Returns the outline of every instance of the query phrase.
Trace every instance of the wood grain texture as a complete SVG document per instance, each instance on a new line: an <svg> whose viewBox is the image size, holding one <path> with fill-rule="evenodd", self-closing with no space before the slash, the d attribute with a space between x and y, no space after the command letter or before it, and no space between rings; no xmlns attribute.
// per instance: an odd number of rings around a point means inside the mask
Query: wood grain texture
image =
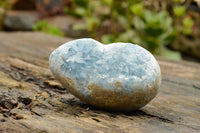
<svg viewBox="0 0 200 133"><path fill-rule="evenodd" d="M43 133L53 133L57 132L62 133L105 133L113 132L118 133L144 133L148 132L159 133L177 132L178 133L199 133L200 131L200 64L191 62L181 61L180 62L168 60L157 57L159 63L161 67L162 75L162 84L159 92L156 98L154 99L147 105L138 111L126 113L114 112L108 112L96 109L82 102L73 96L54 79L49 69L48 62L49 54L57 47L67 41L72 40L69 38L63 38L50 36L40 33L27 32L3 33L0 33L0 132L5 133L17 132L18 133L38 132Z"/></svg>

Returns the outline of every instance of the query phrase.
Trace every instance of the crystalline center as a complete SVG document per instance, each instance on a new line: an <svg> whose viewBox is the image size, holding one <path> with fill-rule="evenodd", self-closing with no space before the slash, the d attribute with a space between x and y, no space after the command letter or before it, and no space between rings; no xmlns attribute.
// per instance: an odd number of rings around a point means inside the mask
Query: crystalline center
<svg viewBox="0 0 200 133"><path fill-rule="evenodd" d="M70 42L72 43L67 43L61 46L51 54L55 63L50 63L55 66L50 66L55 74L55 70L59 70L59 73L61 76L68 77L73 80L75 84L78 91L84 91L84 93L90 95L90 92L87 88L90 83L96 84L101 87L107 89L111 89L115 87L116 82L120 82L122 84L124 91L128 92L132 92L135 90L131 89L139 85L142 89L148 86L152 86L156 83L156 78L160 71L159 65L153 56L146 50L137 45L129 44L131 43L115 43L107 45L104 45L92 39L80 39Z"/></svg>

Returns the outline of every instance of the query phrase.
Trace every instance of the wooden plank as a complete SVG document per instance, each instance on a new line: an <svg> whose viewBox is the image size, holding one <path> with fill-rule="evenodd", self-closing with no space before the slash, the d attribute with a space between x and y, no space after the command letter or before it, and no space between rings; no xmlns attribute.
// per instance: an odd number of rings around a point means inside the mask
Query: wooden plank
<svg viewBox="0 0 200 133"><path fill-rule="evenodd" d="M168 60L157 57L158 60L161 67L163 79L159 94L147 105L138 111L126 113L114 112L107 112L102 110L98 110L80 101L69 93L55 80L50 71L48 65L48 59L50 52L63 43L72 39L66 38L55 37L39 33L26 32L6 33L1 32L0 35L0 132L6 133L17 132L45 132L52 133L56 132L63 133L67 132L72 133L81 132L86 133L90 132L95 133L106 132L127 133L131 132L142 133L150 132L159 133L176 132L185 133L200 132L200 64L191 62L181 61L180 62Z"/></svg>

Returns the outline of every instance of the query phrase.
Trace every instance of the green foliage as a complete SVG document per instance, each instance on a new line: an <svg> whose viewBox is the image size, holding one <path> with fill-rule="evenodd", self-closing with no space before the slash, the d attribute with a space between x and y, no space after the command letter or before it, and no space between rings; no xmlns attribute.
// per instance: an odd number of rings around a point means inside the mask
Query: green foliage
<svg viewBox="0 0 200 133"><path fill-rule="evenodd" d="M176 17L182 17L185 13L185 9L186 11L185 7L181 6L176 6L173 8L173 12Z"/></svg>
<svg viewBox="0 0 200 133"><path fill-rule="evenodd" d="M96 31L99 26L100 22L100 20L99 16L95 13L95 16L93 12L95 12L94 6L99 6L97 5L101 4L101 1L96 1L98 0L93 1L89 0L74 0L74 3L76 6L75 10L74 8L70 8L66 7L64 11L65 11L65 13L72 15L76 17L80 17L84 19L85 23L84 24L74 25L73 29L86 29L90 31L91 35L91 36L95 38L96 36Z"/></svg>
<svg viewBox="0 0 200 133"><path fill-rule="evenodd" d="M89 4L90 0L74 0L74 3L78 6L80 7L87 8Z"/></svg>
<svg viewBox="0 0 200 133"><path fill-rule="evenodd" d="M4 7L5 5L5 1L7 0L0 0L0 7Z"/></svg>
<svg viewBox="0 0 200 133"><path fill-rule="evenodd" d="M160 50L163 52L160 52L160 56L165 57L169 59L177 60L181 60L182 57L181 56L180 52L174 51L164 48L165 49Z"/></svg>
<svg viewBox="0 0 200 133"><path fill-rule="evenodd" d="M114 0L101 0L103 1L95 0L86 0L79 4L78 0L75 1L76 9L67 10L66 13L81 17L85 20L85 23L81 25L75 25L74 28L79 29L86 29L90 31L92 37L95 38L96 36L95 34L97 30L105 21L109 21L111 24L108 30L112 33L106 34L101 37L101 41L106 44L116 42L127 42L136 43L148 49L151 53L156 54L170 58L180 59L181 55L177 52L171 51L166 48L166 45L171 44L179 32L173 27L173 20L169 14L165 11L156 12L146 9L143 5L142 0L118 0L120 1ZM173 11L175 16L180 17L184 16L185 12L185 8L180 6L176 6ZM117 29L120 27L124 29L120 33ZM186 26L188 22L185 22ZM189 30L186 31L189 33Z"/></svg>
<svg viewBox="0 0 200 133"><path fill-rule="evenodd" d="M130 7L130 9L132 12L133 13L136 15L140 16L141 14L142 16L143 11L143 7L142 3L138 3L133 5Z"/></svg>
<svg viewBox="0 0 200 133"><path fill-rule="evenodd" d="M10 0L0 0L0 6L2 9L0 12L0 31L3 30L3 24L7 14L7 12L11 7Z"/></svg>
<svg viewBox="0 0 200 133"><path fill-rule="evenodd" d="M180 0L172 0L176 3L180 3L182 1Z"/></svg>
<svg viewBox="0 0 200 133"><path fill-rule="evenodd" d="M194 21L189 17L187 17L182 20L183 26L183 30L184 34L189 35L193 34L192 33L192 28L194 24Z"/></svg>
<svg viewBox="0 0 200 133"><path fill-rule="evenodd" d="M143 47L147 48L149 50L154 54L159 54L161 53L161 49L163 49L165 45L167 45L172 42L175 38L176 36L176 32L172 26L172 20L170 16L165 12L164 11L157 13L151 12L147 10L143 12L142 16L133 18L133 23L135 27L137 35L138 35L139 39L139 44L143 44Z"/></svg>
<svg viewBox="0 0 200 133"><path fill-rule="evenodd" d="M136 30L128 29L126 31L115 36L111 34L102 36L102 42L108 44L106 43L111 43L116 41L123 42L128 42L140 44L143 47L147 49L152 53L155 54L169 58L180 60L181 58L180 53L175 51L171 51L165 47L165 46L169 44L175 39L177 35L177 31L173 28L172 23L172 19L167 13L163 11L158 13L152 12L148 10L144 10L141 14L132 18L132 24L135 28L134 29Z"/></svg>
<svg viewBox="0 0 200 133"><path fill-rule="evenodd" d="M115 37L113 35L109 34L105 35L103 35L101 39L104 44L108 44L114 42L115 42Z"/></svg>
<svg viewBox="0 0 200 133"><path fill-rule="evenodd" d="M192 34L194 22L190 17L186 16L186 7L187 9L186 5L184 5L180 6L181 0L173 0L177 5L176 4L173 8L174 20L175 20L174 22L174 26L180 34L181 33L182 33L186 35L190 35Z"/></svg>
<svg viewBox="0 0 200 133"><path fill-rule="evenodd" d="M103 0L103 2L111 7L113 4L113 0Z"/></svg>
<svg viewBox="0 0 200 133"><path fill-rule="evenodd" d="M61 30L61 29L53 25L49 24L47 20L41 20L39 21L33 26L33 30L36 31L41 31L48 34L59 36L64 36L64 34Z"/></svg>
<svg viewBox="0 0 200 133"><path fill-rule="evenodd" d="M73 10L72 11L69 7L65 7L64 10L64 12L73 16L78 17L82 17L85 13L85 12L84 8L77 8Z"/></svg>

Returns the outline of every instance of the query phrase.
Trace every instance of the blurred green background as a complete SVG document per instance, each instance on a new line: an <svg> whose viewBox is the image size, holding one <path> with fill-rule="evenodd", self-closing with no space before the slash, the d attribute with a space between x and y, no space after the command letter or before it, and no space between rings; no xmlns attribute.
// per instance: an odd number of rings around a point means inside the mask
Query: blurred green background
<svg viewBox="0 0 200 133"><path fill-rule="evenodd" d="M17 31L40 31L49 34L58 36L74 38L91 37L105 44L116 42L129 42L137 44L149 50L152 54L176 60L187 59L185 60L200 61L200 0L125 0L0 0L0 30L8 32Z"/></svg>

